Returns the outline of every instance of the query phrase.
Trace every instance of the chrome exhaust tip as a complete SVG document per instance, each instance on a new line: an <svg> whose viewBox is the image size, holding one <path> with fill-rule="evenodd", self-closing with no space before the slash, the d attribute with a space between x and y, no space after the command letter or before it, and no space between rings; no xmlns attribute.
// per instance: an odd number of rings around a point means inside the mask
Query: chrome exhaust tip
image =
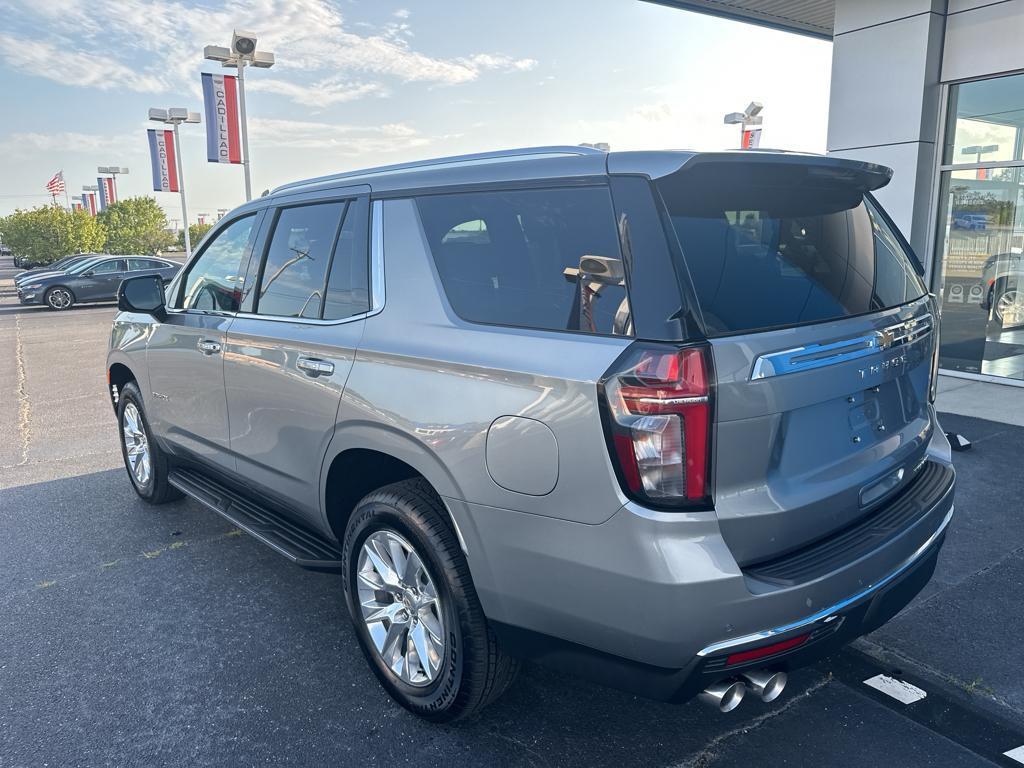
<svg viewBox="0 0 1024 768"><path fill-rule="evenodd" d="M774 701L781 695L788 681L788 675L783 671L774 672L766 670L754 670L742 673L744 680L753 693L761 698L761 700L767 703Z"/></svg>
<svg viewBox="0 0 1024 768"><path fill-rule="evenodd" d="M730 712L737 708L742 701L746 692L746 686L744 682L739 680L724 680L711 685L699 694L698 698L705 703L716 708L723 713Z"/></svg>

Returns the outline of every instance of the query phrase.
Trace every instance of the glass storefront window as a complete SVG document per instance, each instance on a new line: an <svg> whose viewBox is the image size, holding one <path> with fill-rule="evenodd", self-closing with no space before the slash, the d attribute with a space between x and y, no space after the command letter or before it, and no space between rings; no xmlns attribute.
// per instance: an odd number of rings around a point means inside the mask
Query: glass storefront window
<svg viewBox="0 0 1024 768"><path fill-rule="evenodd" d="M1006 162L1023 160L1024 151L1024 75L1015 75L951 86L943 161L945 165Z"/></svg>
<svg viewBox="0 0 1024 768"><path fill-rule="evenodd" d="M1014 75L950 86L941 178L938 244L942 267L935 284L942 301L940 368L1024 380L1024 174L1024 75Z"/></svg>
<svg viewBox="0 0 1024 768"><path fill-rule="evenodd" d="M947 369L1024 379L1024 178L1024 167L943 172L940 244L944 255L941 291L943 306L940 366Z"/></svg>

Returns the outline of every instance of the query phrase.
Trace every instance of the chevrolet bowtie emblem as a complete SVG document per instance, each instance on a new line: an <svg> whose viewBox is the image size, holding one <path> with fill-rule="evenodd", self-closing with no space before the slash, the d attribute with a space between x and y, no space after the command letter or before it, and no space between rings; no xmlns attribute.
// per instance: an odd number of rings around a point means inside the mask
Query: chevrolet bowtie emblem
<svg viewBox="0 0 1024 768"><path fill-rule="evenodd" d="M888 328L876 333L879 348L884 349L888 349L893 345L895 337L894 328Z"/></svg>

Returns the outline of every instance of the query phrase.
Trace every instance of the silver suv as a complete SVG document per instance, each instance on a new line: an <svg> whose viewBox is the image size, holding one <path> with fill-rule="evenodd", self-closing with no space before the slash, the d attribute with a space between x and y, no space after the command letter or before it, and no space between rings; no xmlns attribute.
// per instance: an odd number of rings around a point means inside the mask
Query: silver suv
<svg viewBox="0 0 1024 768"><path fill-rule="evenodd" d="M870 193L891 179L887 168L839 159L779 153L602 152L578 147L549 147L443 159L324 177L283 186L225 216L166 290L151 276L122 283L107 365L129 478L142 499L157 504L185 493L302 567L339 572L356 636L381 685L403 706L435 722L467 716L502 694L526 657L659 699L681 701L697 695L727 711L749 692L769 701L780 694L788 670L818 659L894 616L929 581L952 514L954 471L933 409L939 317L907 245Z"/></svg>

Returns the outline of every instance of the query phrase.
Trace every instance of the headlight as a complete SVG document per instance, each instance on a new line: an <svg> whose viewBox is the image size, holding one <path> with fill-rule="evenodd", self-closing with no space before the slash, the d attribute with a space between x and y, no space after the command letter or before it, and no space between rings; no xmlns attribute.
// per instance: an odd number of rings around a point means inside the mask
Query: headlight
<svg viewBox="0 0 1024 768"><path fill-rule="evenodd" d="M24 290L36 290L42 287L42 283L35 284L29 285L25 285L19 286Z"/></svg>

